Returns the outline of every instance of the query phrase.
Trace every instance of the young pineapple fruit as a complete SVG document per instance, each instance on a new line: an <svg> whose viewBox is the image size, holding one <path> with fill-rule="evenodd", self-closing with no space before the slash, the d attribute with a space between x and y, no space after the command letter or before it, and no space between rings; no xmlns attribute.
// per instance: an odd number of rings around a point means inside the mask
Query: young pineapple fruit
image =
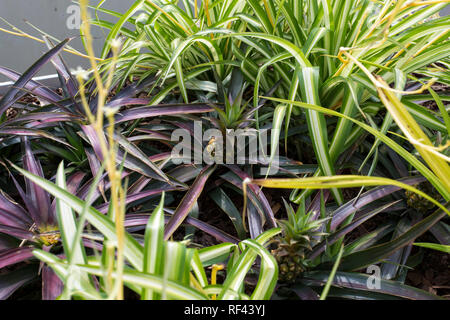
<svg viewBox="0 0 450 320"><path fill-rule="evenodd" d="M271 252L277 261L279 268L279 281L282 282L292 283L304 272L307 267L307 262L305 258L306 253L312 249L313 237L326 234L318 230L328 218L316 220L312 220L313 212L305 214L304 207L300 206L299 210L295 213L292 207L285 202L288 220L279 220L278 222L283 231L281 236L274 240L275 248Z"/></svg>
<svg viewBox="0 0 450 320"><path fill-rule="evenodd" d="M415 209L420 213L424 214L435 207L435 204L427 200L421 196L413 192L406 190L405 193L407 200L407 205ZM414 186L414 187L425 193L435 199L439 201L441 199L441 195L436 191L428 181L425 182Z"/></svg>

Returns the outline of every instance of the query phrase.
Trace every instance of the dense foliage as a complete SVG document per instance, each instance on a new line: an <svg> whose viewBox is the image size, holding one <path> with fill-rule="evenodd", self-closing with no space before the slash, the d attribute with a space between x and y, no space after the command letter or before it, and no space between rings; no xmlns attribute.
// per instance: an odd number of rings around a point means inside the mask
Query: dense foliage
<svg viewBox="0 0 450 320"><path fill-rule="evenodd" d="M448 91L450 59L449 18L438 16L448 1L292 0L230 0L182 1L183 7L170 1L138 0L123 14L95 6L89 19L87 0L82 0L82 36L92 69L73 75L61 57L69 42L43 37L49 51L22 74L1 66L0 72L15 82L0 100L0 299L9 298L16 290L41 276L43 299L91 299L124 298L124 285L142 299L322 299L329 297L352 299L440 299L437 295L405 284L407 274L420 263L425 247L448 251L450 240L448 223L450 191ZM224 135L231 130L271 130L269 155L252 163L236 161L229 163L179 163L172 152L177 143L171 137L182 128L212 156L217 149L214 139L198 140L193 123L201 123L203 132L214 128ZM54 66L60 80L60 88L50 88L32 79L48 62ZM100 57L95 57L89 28L100 27L109 32ZM373 287L366 267L380 267L379 285ZM435 242L413 247L413 242L427 232ZM260 173L267 163L278 171L270 176ZM111 22L94 18L99 10L111 16ZM279 158L272 152L280 148Z"/></svg>

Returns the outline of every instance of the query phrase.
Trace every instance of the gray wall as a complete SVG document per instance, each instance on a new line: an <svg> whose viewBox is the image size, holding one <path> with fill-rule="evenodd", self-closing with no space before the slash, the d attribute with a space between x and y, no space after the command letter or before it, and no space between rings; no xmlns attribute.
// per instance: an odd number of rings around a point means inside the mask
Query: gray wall
<svg viewBox="0 0 450 320"><path fill-rule="evenodd" d="M0 0L0 16L21 29L38 37L40 34L24 22L25 19L37 27L61 40L67 37L78 36L80 31L75 26L76 21L73 10L76 5L70 0ZM24 71L47 50L45 45L26 38L20 38L16 36L0 32L0 65L5 66L20 72ZM102 6L104 8L124 13L136 0L106 0ZM80 65L87 66L86 60L82 58L66 53L62 54L70 68L75 68ZM93 27L93 33L95 40L97 52L99 51L107 34L107 30L102 32L101 28ZM52 74L55 72L52 66L48 64L37 76ZM84 51L79 37L71 41L70 45L79 50ZM108 15L104 15L100 13L99 17L110 21L115 22L114 18ZM4 91L4 85L2 88L1 83L9 80L0 75L0 92ZM441 14L446 15L450 15L450 6L447 6ZM3 21L0 21L0 26L4 28L9 28ZM93 5L98 4L100 0L92 0L89 2Z"/></svg>
<svg viewBox="0 0 450 320"><path fill-rule="evenodd" d="M28 25L24 20L28 20L32 24L47 33L61 40L68 37L77 37L68 44L81 52L84 52L82 44L79 36L77 6L70 0L0 0L0 16L9 22L22 30L39 38L42 38L37 31ZM2 32L0 32L0 65L13 69L19 72L23 72L47 50L46 45L27 38L22 38ZM120 12L125 12L135 0L106 0L102 7ZM87 66L86 60L68 53L63 53L63 56L69 66L75 69L78 65ZM97 27L93 27L92 32L95 39L95 43L96 51L99 52L108 31L103 31ZM39 76L56 73L54 69L49 63L38 75ZM108 15L99 14L99 18L115 22L117 19ZM10 29L4 21L0 21L0 27ZM90 0L91 5L97 5L100 0ZM0 83L8 80L0 75Z"/></svg>

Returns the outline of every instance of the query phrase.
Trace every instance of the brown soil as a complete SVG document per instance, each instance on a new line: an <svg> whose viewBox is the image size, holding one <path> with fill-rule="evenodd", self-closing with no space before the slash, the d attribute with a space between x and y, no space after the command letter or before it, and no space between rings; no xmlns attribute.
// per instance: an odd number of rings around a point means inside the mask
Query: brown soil
<svg viewBox="0 0 450 320"><path fill-rule="evenodd" d="M450 299L450 254L431 249L414 247L413 246L412 255L416 253L421 249L424 253L422 262L412 270L408 272L406 284L419 288L447 299ZM416 242L428 242L435 243L436 241L430 233L426 233L417 239Z"/></svg>

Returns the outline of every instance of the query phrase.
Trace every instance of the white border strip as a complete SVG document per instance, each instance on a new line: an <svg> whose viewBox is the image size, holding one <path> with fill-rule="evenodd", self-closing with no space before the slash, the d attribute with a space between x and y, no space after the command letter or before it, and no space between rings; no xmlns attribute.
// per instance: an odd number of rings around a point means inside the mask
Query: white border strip
<svg viewBox="0 0 450 320"><path fill-rule="evenodd" d="M58 78L58 75L56 74L51 74L49 75L41 76L33 78L31 79L35 81L36 81L52 79ZM2 82L0 83L0 87L12 85L16 82L10 81L6 81L8 82Z"/></svg>

